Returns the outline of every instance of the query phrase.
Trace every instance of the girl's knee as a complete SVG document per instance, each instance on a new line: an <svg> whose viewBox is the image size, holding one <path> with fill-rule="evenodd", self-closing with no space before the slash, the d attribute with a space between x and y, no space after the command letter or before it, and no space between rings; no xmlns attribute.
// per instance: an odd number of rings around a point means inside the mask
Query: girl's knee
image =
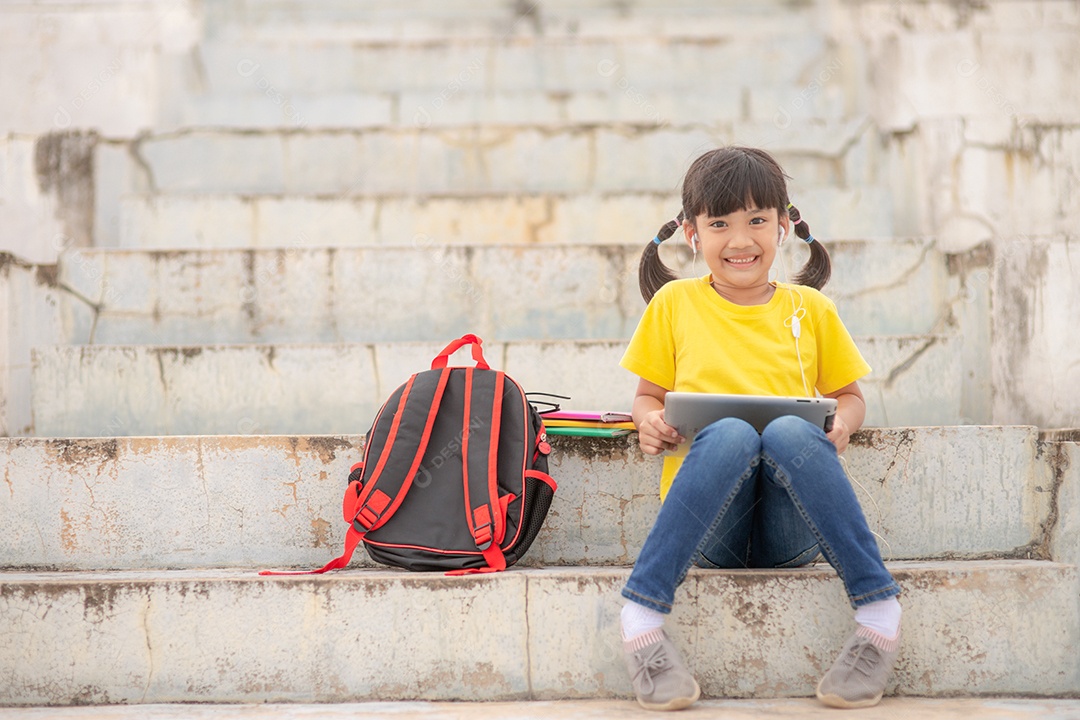
<svg viewBox="0 0 1080 720"><path fill-rule="evenodd" d="M708 425L699 432L693 442L678 478L681 483L684 475L694 475L696 480L711 485L715 483L716 472L734 472L738 475L756 466L761 456L761 446L760 437L751 425L739 419L727 418Z"/></svg>
<svg viewBox="0 0 1080 720"><path fill-rule="evenodd" d="M794 416L784 416L773 421L766 427L761 437L762 451L764 456L784 465L791 471L795 471L816 458L828 442L823 431L807 421Z"/></svg>
<svg viewBox="0 0 1080 720"><path fill-rule="evenodd" d="M699 443L709 448L710 452L733 452L742 451L757 454L761 448L761 438L755 429L746 421L736 418L725 418L710 424L700 431L694 442L695 447Z"/></svg>
<svg viewBox="0 0 1080 720"><path fill-rule="evenodd" d="M804 419L791 415L787 415L776 419L769 423L761 435L761 441L766 452L770 447L780 449L791 449L793 443L804 443L823 435L823 431Z"/></svg>

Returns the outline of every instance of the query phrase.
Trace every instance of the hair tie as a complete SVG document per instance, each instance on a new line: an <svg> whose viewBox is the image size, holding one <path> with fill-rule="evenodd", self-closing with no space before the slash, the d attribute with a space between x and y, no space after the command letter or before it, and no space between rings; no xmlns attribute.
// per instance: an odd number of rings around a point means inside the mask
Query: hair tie
<svg viewBox="0 0 1080 720"><path fill-rule="evenodd" d="M658 237L660 236L655 236L652 241L654 244L658 245L662 243L663 241Z"/></svg>
<svg viewBox="0 0 1080 720"><path fill-rule="evenodd" d="M815 239L812 235L813 234L808 233L808 236L803 240L808 244L812 243L816 240Z"/></svg>

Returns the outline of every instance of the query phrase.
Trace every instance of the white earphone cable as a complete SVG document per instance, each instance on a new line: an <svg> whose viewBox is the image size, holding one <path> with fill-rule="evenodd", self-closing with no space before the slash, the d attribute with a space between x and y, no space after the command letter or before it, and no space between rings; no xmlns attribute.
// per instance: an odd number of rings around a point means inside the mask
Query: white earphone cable
<svg viewBox="0 0 1080 720"><path fill-rule="evenodd" d="M873 505L879 524L881 519L881 512L878 504L873 496L851 473L844 455L839 455L839 459L843 467L845 474L849 480L857 486L870 501ZM880 540L885 545L887 552L883 554L885 558L891 558L892 553L891 549L891 545L886 538L881 535L872 528L868 528L874 536Z"/></svg>
<svg viewBox="0 0 1080 720"><path fill-rule="evenodd" d="M794 338L798 365L805 395L809 398L813 396L808 385L802 361L799 340L801 333L801 321L806 313L801 292L789 285L784 289L787 289L792 303L792 315L784 321L784 326L790 329ZM780 258L783 275L784 283L788 284L788 272L786 258L783 252L782 246L778 241L777 252ZM796 308L795 299L796 294L800 300Z"/></svg>

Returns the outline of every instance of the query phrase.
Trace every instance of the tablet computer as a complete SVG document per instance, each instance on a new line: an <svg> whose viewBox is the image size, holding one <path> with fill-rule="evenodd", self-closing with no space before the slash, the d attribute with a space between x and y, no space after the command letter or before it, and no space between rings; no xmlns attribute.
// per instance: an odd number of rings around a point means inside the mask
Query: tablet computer
<svg viewBox="0 0 1080 720"><path fill-rule="evenodd" d="M746 421L760 433L772 420L787 415L798 416L829 432L837 407L837 400L830 398L711 394L707 393L667 392L665 398L665 422L676 429L687 441L679 446L673 455L685 455L698 432L708 425L723 418L734 417Z"/></svg>

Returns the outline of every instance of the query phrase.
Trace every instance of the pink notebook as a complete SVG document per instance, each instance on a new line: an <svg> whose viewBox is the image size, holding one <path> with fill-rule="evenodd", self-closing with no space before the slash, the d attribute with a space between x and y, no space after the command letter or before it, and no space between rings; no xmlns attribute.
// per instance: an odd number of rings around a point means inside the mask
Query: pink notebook
<svg viewBox="0 0 1080 720"><path fill-rule="evenodd" d="M575 420L584 421L609 422L619 422L632 421L632 416L629 412L613 411L563 411L561 410L542 414L542 418L547 419Z"/></svg>

